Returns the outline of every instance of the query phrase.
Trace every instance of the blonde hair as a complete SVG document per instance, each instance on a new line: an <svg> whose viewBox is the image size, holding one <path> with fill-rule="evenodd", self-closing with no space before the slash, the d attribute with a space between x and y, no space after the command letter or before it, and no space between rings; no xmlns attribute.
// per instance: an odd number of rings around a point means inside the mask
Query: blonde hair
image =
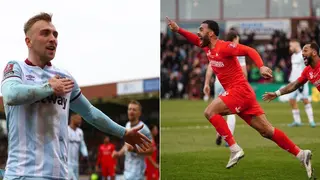
<svg viewBox="0 0 320 180"><path fill-rule="evenodd" d="M139 106L140 111L142 111L142 107L140 103L141 102L139 102L136 100L132 100L128 103L130 104L134 104Z"/></svg>
<svg viewBox="0 0 320 180"><path fill-rule="evenodd" d="M51 22L52 20L52 14L48 14L48 13L43 12L41 13L40 13L30 18L24 25L24 33L27 34L27 33L35 23L42 20L47 22Z"/></svg>

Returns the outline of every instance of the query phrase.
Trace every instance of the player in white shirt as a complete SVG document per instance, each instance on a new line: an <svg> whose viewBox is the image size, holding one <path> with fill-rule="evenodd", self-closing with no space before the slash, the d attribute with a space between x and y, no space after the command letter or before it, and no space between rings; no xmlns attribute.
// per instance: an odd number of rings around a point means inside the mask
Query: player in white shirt
<svg viewBox="0 0 320 180"><path fill-rule="evenodd" d="M314 121L313 111L311 103L309 100L309 87L308 83L306 83L297 90L289 94L290 100L289 98L289 102L292 108L292 111L294 122L288 125L291 127L297 126L301 126L301 119L297 101L297 98L300 98L303 102L305 106L305 111L306 113L311 127L315 127L316 125ZM305 67L304 60L302 54L301 46L298 40L291 40L289 44L289 49L292 54L291 59L292 68L291 73L289 78L289 82L293 82L300 77L301 74Z"/></svg>
<svg viewBox="0 0 320 180"><path fill-rule="evenodd" d="M71 117L69 126L68 127L68 135L69 139L68 150L68 160L69 176L69 180L78 180L79 178L79 152L81 152L82 156L86 158L87 160L88 156L88 152L86 144L85 144L83 131L80 128L82 121L82 117L77 114L73 114Z"/></svg>
<svg viewBox="0 0 320 180"><path fill-rule="evenodd" d="M203 91L205 95L205 96L210 97L210 90L211 92L210 86L210 82L213 74L212 69L213 68L208 67L206 72L205 83ZM218 79L218 78L215 79L214 90L215 98L219 96L221 94L225 92L225 91L220 82ZM230 130L232 134L234 134L236 119L235 115L227 115L227 123ZM237 32L232 30L227 34L226 41L231 41L238 44L240 38ZM247 73L245 56L239 56L240 57L237 57L239 63L242 68L243 73L246 78L247 78ZM222 139L222 137L217 133L216 143L217 145L221 145ZM227 146L228 146L227 142L226 145Z"/></svg>
<svg viewBox="0 0 320 180"><path fill-rule="evenodd" d="M51 64L51 60L54 59L57 46L57 41L58 33L52 22L51 14L41 13L28 20L24 27L25 37L25 42L28 48L28 58L24 61L11 61L7 64L3 74L3 78L1 88L8 129L8 157L4 177L5 180L19 179L28 180L50 180L55 179L64 180L68 180L68 127L69 109L81 115L83 119L103 132L122 138L129 144L133 146L139 145L143 149L135 149L138 151L144 151L152 147L150 139L138 132L143 126L128 130L114 122L106 115L91 104L82 93L74 78L66 71ZM75 59L67 59L77 64Z"/></svg>
<svg viewBox="0 0 320 180"><path fill-rule="evenodd" d="M125 155L124 172L124 179L127 180L145 180L145 172L146 166L145 161L145 157L151 155L153 152L153 148L148 148L150 149L144 152L137 152L126 144L121 148L122 149L118 152L113 153L113 157L117 158L117 157ZM152 136L150 131L148 127L140 120L141 112L142 108L140 103L137 101L131 101L128 105L128 116L129 122L126 124L126 128L129 129L142 125L144 125L143 129L139 131L146 136L151 140Z"/></svg>

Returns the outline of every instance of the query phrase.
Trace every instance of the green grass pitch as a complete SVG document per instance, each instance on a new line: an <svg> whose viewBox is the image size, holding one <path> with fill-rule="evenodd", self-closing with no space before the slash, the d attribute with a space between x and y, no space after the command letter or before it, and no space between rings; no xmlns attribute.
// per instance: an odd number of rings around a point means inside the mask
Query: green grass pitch
<svg viewBox="0 0 320 180"><path fill-rule="evenodd" d="M204 117L203 112L208 102L200 101L174 100L161 100L161 179L180 180L210 180L296 180L308 179L304 168L296 158L283 150L271 141L263 138L253 129L237 116L235 133L235 137L238 143L245 151L245 157L240 161L238 165L230 169L226 169L225 167L229 158L229 149L222 144L220 147L215 144L216 131ZM310 149L313 153L312 163L318 178L320 174L320 103L313 103L315 119L319 126L315 128L308 127L308 120L305 113L303 105L299 103L301 117L304 124L302 127L289 127L286 125L292 122L292 114L289 104L276 102L266 103L262 102L261 104L266 113L267 117L272 124L282 130L299 146L303 149Z"/></svg>

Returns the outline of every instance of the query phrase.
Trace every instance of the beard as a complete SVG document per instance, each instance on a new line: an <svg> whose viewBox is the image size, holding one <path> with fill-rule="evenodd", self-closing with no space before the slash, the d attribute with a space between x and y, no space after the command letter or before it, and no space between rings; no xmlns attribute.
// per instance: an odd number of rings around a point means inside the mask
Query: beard
<svg viewBox="0 0 320 180"><path fill-rule="evenodd" d="M307 59L307 62L309 66L313 60L311 56L310 55Z"/></svg>
<svg viewBox="0 0 320 180"><path fill-rule="evenodd" d="M210 40L208 35L205 35L202 39L201 47L204 48L202 47L206 47L210 44Z"/></svg>
<svg viewBox="0 0 320 180"><path fill-rule="evenodd" d="M309 56L304 58L304 62L305 66L306 66L310 65L313 60L312 56Z"/></svg>

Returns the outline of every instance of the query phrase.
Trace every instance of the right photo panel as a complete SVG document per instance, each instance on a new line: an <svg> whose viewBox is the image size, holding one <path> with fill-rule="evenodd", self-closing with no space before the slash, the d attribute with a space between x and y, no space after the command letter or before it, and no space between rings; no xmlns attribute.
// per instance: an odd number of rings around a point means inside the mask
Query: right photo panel
<svg viewBox="0 0 320 180"><path fill-rule="evenodd" d="M320 33L320 0L161 0L161 111L160 115L161 179L188 179L228 180L232 179L243 180L286 180L316 179L320 163L320 111L320 59L319 55Z"/></svg>

